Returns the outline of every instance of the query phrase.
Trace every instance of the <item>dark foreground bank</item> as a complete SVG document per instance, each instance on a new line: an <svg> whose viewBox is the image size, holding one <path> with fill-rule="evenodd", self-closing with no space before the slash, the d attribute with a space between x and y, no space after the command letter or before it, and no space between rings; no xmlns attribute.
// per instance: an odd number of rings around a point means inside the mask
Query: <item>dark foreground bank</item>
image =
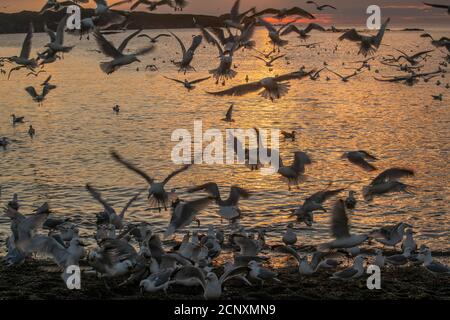
<svg viewBox="0 0 450 320"><path fill-rule="evenodd" d="M351 281L330 280L330 273L320 272L311 276L300 276L296 271L296 267L287 267L279 270L281 283L272 282L265 283L263 287L257 285L250 287L236 281L232 280L226 284L223 296L223 300L276 300L309 299L319 300L328 299L346 299L353 300L366 299L375 300L398 299L441 299L450 300L450 275L436 277L420 267L388 268L381 272L381 290L368 290L366 283L367 276ZM34 300L45 299L71 300L76 299L181 299L185 300L202 299L202 292L200 288L171 286L167 293L149 294L142 295L139 291L137 283L120 287L116 286L125 279L109 280L110 290L106 288L102 280L91 274L82 274L81 281L81 290L67 290L60 276L60 272L53 262L44 260L29 262L21 266L6 269L5 265L0 265L0 299L30 299Z"/></svg>

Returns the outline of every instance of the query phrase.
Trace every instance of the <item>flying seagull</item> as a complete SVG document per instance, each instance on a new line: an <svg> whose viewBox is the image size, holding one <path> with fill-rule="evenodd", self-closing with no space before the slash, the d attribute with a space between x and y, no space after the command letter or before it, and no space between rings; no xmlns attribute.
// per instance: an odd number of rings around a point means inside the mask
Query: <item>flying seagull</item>
<svg viewBox="0 0 450 320"><path fill-rule="evenodd" d="M145 0L137 0L131 7L130 9L131 11L136 9L136 8L142 4L149 6L146 8L150 11L153 11L157 9L160 6L167 5L171 7L172 7L172 1L170 0L153 1Z"/></svg>
<svg viewBox="0 0 450 320"><path fill-rule="evenodd" d="M155 182L154 178L151 177L128 161L123 158L116 151L111 151L111 155L113 159L127 168L140 176L146 180L149 185L148 195L148 199L151 199L151 203L158 205L159 212L162 205L167 211L167 203L171 195L165 191L164 187L172 178L181 173L187 170L191 165L185 165L169 174L162 182Z"/></svg>
<svg viewBox="0 0 450 320"><path fill-rule="evenodd" d="M200 35L193 37L192 43L189 49L187 49L187 51L185 46L178 36L177 37L174 33L170 32L172 35L178 42L181 48L182 52L182 57L181 61L173 63L179 68L179 71L184 71L185 74L188 71L194 70L195 72L195 68L194 68L190 65L194 57L195 51L200 45L202 41L203 37Z"/></svg>
<svg viewBox="0 0 450 320"><path fill-rule="evenodd" d="M313 4L315 5L317 10L321 11L325 9L326 8L336 9L334 10L338 9L337 8L333 6L325 4L326 5L319 5L314 1L312 1L310 0L305 3L309 4Z"/></svg>
<svg viewBox="0 0 450 320"><path fill-rule="evenodd" d="M323 27L315 23L311 23L304 29L300 29L296 26L294 25L290 25L280 34L282 35L286 35L290 33L294 32L298 34L300 39L304 41L308 39L310 37L309 33L313 30L323 31L327 31Z"/></svg>
<svg viewBox="0 0 450 320"><path fill-rule="evenodd" d="M279 99L283 96L289 91L290 85L287 81L297 79L301 79L307 77L316 70L309 71L311 72L298 71L275 77L264 78L258 81L236 86L229 89L217 92L207 92L210 94L221 96L240 96L263 89L259 94L260 95L265 98L274 101L275 99Z"/></svg>
<svg viewBox="0 0 450 320"><path fill-rule="evenodd" d="M373 196L393 192L402 192L411 193L408 189L412 187L396 180L403 177L414 176L415 172L413 170L402 168L391 168L386 170L381 173L371 181L370 185L363 187L363 196L366 201L369 201L373 199Z"/></svg>
<svg viewBox="0 0 450 320"><path fill-rule="evenodd" d="M189 91L194 89L196 87L193 85L207 80L211 78L212 77L207 77L189 81L186 79L183 81L177 79L164 76L164 78L168 79L181 84Z"/></svg>
<svg viewBox="0 0 450 320"><path fill-rule="evenodd" d="M370 54L374 54L374 52L378 49L381 44L386 28L391 18L388 18L383 24L377 34L373 36L361 35L355 30L357 29L352 29L346 32L341 36L339 38L340 41L344 40L348 40L354 42L358 42L360 47L358 54L362 54L365 57Z"/></svg>
<svg viewBox="0 0 450 320"><path fill-rule="evenodd" d="M342 157L347 159L352 163L362 168L367 171L372 171L376 170L376 167L366 161L370 160L374 161L379 159L367 152L363 150L359 150L357 151L353 151L345 152L342 156Z"/></svg>
<svg viewBox="0 0 450 320"><path fill-rule="evenodd" d="M349 221L346 211L344 202L342 199L338 199L335 204L332 211L331 224L331 232L335 239L333 241L323 244L319 246L319 251L325 251L333 249L346 248L352 248L358 246L369 238L367 234L351 234L350 231Z"/></svg>
<svg viewBox="0 0 450 320"><path fill-rule="evenodd" d="M230 193L228 198L224 200L221 197L219 189L217 184L213 182L209 182L195 187L190 188L188 191L190 193L198 191L206 191L209 195L215 199L219 207L219 215L223 218L228 220L232 220L241 217L241 211L238 207L238 203L241 198L247 199L250 195L248 191L244 189L237 186L231 186Z"/></svg>
<svg viewBox="0 0 450 320"><path fill-rule="evenodd" d="M152 37L146 34L142 34L137 36L137 38L139 38L144 37L149 39L151 43L155 43L159 41L157 40L162 37L172 37L168 34L161 33L163 34L159 34L154 37Z"/></svg>
<svg viewBox="0 0 450 320"><path fill-rule="evenodd" d="M130 64L134 62L140 62L137 56L148 54L154 50L154 46L148 46L138 50L134 53L130 54L124 54L123 52L131 39L137 35L143 30L138 30L127 37L123 41L119 47L117 48L103 36L101 32L98 29L94 31L94 36L99 47L103 54L109 57L113 58L113 60L108 62L101 62L100 67L103 72L107 74L111 74L123 66Z"/></svg>

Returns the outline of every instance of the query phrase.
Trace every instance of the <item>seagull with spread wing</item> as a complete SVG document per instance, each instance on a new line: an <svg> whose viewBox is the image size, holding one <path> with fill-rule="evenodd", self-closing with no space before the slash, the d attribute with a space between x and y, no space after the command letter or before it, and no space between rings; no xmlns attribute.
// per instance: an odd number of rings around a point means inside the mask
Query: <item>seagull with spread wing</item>
<svg viewBox="0 0 450 320"><path fill-rule="evenodd" d="M354 42L358 42L360 47L358 54L362 54L365 57L370 54L374 54L374 53L380 46L387 26L391 18L388 18L383 24L377 34L372 36L364 35L359 34L356 29L352 29L344 33L339 39L340 41L344 40L348 40Z"/></svg>
<svg viewBox="0 0 450 320"><path fill-rule="evenodd" d="M450 5L444 4L446 5L442 4L436 4L426 3L424 2L425 5L436 8L442 9L446 9L448 14L450 15Z"/></svg>
<svg viewBox="0 0 450 320"><path fill-rule="evenodd" d="M277 60L282 58L286 56L285 54L277 56L273 57L272 57L267 60L261 57L257 56L252 56L264 62L266 67L273 67L273 63Z"/></svg>
<svg viewBox="0 0 450 320"><path fill-rule="evenodd" d="M167 183L174 177L190 168L191 164L185 165L169 174L162 182L155 182L154 178L151 177L128 161L123 158L116 151L111 151L111 155L114 160L124 166L129 170L137 174L146 180L149 185L148 193L148 199L150 199L151 204L157 204L160 212L162 205L167 211L167 204L173 194L167 193L164 188Z"/></svg>
<svg viewBox="0 0 450 320"><path fill-rule="evenodd" d="M315 5L317 10L321 11L325 9L326 8L330 8L336 10L337 8L333 6L327 4L323 5L320 5L318 4L314 1L312 1L310 0L305 3L309 4L313 4Z"/></svg>
<svg viewBox="0 0 450 320"><path fill-rule="evenodd" d="M291 8L286 8L280 9L268 8L256 13L248 18L250 19L266 15L273 15L280 20L289 16L296 16L303 17L309 19L315 19L314 15L301 8L297 7L293 7Z"/></svg>
<svg viewBox="0 0 450 320"><path fill-rule="evenodd" d="M17 64L18 66L10 70L8 76L8 80L10 77L12 72L25 68L26 68L32 71L38 66L36 59L30 57L34 27L30 22L29 29L22 45L22 50L21 48L20 56L16 56L6 57L0 58L0 60L4 60L13 63Z"/></svg>
<svg viewBox="0 0 450 320"><path fill-rule="evenodd" d="M184 75L188 71L194 70L195 72L195 68L194 68L190 65L194 57L195 51L200 45L203 39L204 38L200 35L194 36L190 48L186 50L186 48L184 44L178 36L171 32L170 32L172 35L178 42L181 48L182 52L182 57L181 61L173 63L179 68L179 71L184 71Z"/></svg>
<svg viewBox="0 0 450 320"><path fill-rule="evenodd" d="M138 30L133 33L124 39L120 46L117 48L103 36L99 30L94 31L94 36L99 47L103 54L109 57L113 58L113 60L108 62L101 62L100 67L103 72L107 74L111 74L123 66L130 64L134 62L140 62L137 56L148 54L154 50L154 46L148 46L141 49L131 54L125 54L123 53L130 40L140 33L143 30Z"/></svg>
<svg viewBox="0 0 450 320"><path fill-rule="evenodd" d="M395 58L392 60L397 62L401 59L403 59L410 63L410 64L414 66L418 64L420 61L417 60L421 58L423 59L423 56L427 55L435 50L428 50L419 52L412 55L409 55L402 51L398 49L394 49L397 51L401 54L396 58Z"/></svg>
<svg viewBox="0 0 450 320"><path fill-rule="evenodd" d="M190 193L198 191L206 191L209 195L215 199L217 204L219 207L219 216L225 219L229 220L238 219L241 215L241 211L238 206L238 203L241 198L247 199L251 194L246 190L237 186L231 186L230 193L228 198L224 200L221 197L220 192L218 186L215 182L209 182L202 185L190 188L188 191Z"/></svg>
<svg viewBox="0 0 450 320"><path fill-rule="evenodd" d="M51 42L45 45L45 47L49 50L51 50L51 54L55 54L59 52L66 53L71 51L74 47L75 46L64 46L64 34L68 17L67 14L58 24L56 33L49 29L45 23L44 27L44 31L49 35Z"/></svg>
<svg viewBox="0 0 450 320"><path fill-rule="evenodd" d="M170 0L153 1L145 0L137 0L131 7L130 9L131 11L136 9L139 5L143 4L149 6L146 8L150 11L153 11L157 9L160 6L167 5L171 7L173 6L172 1Z"/></svg>
<svg viewBox="0 0 450 320"><path fill-rule="evenodd" d="M259 19L258 22L267 29L270 40L270 41L273 45L274 52L277 47L279 52L280 51L280 47L282 47L288 44L288 40L281 39L281 35L283 31L287 27L293 23L291 22L290 22L284 25L277 29L269 22L268 22L263 19Z"/></svg>
<svg viewBox="0 0 450 320"><path fill-rule="evenodd" d="M159 34L154 37L152 37L146 34L142 34L137 36L139 38L144 37L149 39L151 43L155 43L159 41L157 40L162 37L172 37L168 34L167 34L161 33L163 34Z"/></svg>
<svg viewBox="0 0 450 320"><path fill-rule="evenodd" d="M194 80L190 81L186 79L184 81L173 78L168 77L164 76L164 78L168 79L181 84L189 91L193 90L195 88L194 84L200 83L207 80L211 78L212 77L207 77L201 78Z"/></svg>
<svg viewBox="0 0 450 320"><path fill-rule="evenodd" d="M298 79L298 80L307 77L316 70L313 70L309 72L300 71L294 72L279 76L273 77L264 78L258 81L236 86L229 89L217 92L207 92L210 94L221 96L240 96L263 89L259 94L260 95L265 98L274 101L275 99L279 99L283 96L289 91L290 85L287 81Z"/></svg>
<svg viewBox="0 0 450 320"><path fill-rule="evenodd" d="M323 27L318 24L314 23L310 23L305 29L300 29L296 26L291 24L280 34L282 35L286 35L290 33L294 32L298 34L300 39L304 41L305 41L310 37L312 37L308 34L313 30L322 31L327 31Z"/></svg>
<svg viewBox="0 0 450 320"><path fill-rule="evenodd" d="M378 160L376 157L367 152L363 150L359 150L357 151L353 151L345 152L342 156L342 158L346 158L347 159L352 163L362 168L367 171L372 171L376 170L376 167L369 163L367 160L371 160L373 161Z"/></svg>
<svg viewBox="0 0 450 320"><path fill-rule="evenodd" d="M105 200L102 197L101 193L97 189L93 187L89 184L86 184L86 189L94 199L102 205L104 209L102 216L104 215L108 224L112 224L117 229L122 229L124 224L123 223L125 214L128 209L133 203L138 198L139 194L136 195L131 198L121 211L120 214L117 214L113 207Z"/></svg>
<svg viewBox="0 0 450 320"><path fill-rule="evenodd" d="M392 192L403 192L407 193L412 194L408 189L412 187L397 180L398 179L404 177L408 177L416 175L414 171L410 169L400 168L391 168L384 171L374 178L368 186L363 187L363 196L366 201L371 201L374 196L380 195Z"/></svg>
<svg viewBox="0 0 450 320"><path fill-rule="evenodd" d="M301 151L296 151L298 152L294 152L294 160L292 164L288 166L283 164L282 159L280 155L279 162L279 168L277 172L279 174L288 181L288 189L291 190L291 185L298 185L301 176L305 171L305 165L308 165L312 163L311 159L306 153Z"/></svg>
<svg viewBox="0 0 450 320"><path fill-rule="evenodd" d="M446 37L442 37L438 40L434 39L433 36L428 33L425 33L421 35L421 37L426 38L430 38L431 40L431 44L436 47L438 48L445 47L449 53L450 51L450 39Z"/></svg>
<svg viewBox="0 0 450 320"><path fill-rule="evenodd" d="M196 217L198 213L206 208L214 199L210 197L205 197L196 200L190 201L183 201L177 200L172 206L172 215L168 226L164 234L164 238L167 238L173 235L176 231L189 225L195 220L200 226L200 221Z"/></svg>
<svg viewBox="0 0 450 320"><path fill-rule="evenodd" d="M343 199L338 199L335 204L332 211L331 224L331 233L335 239L333 241L320 245L318 249L320 251L326 251L334 249L352 248L358 246L364 242L368 239L368 234L351 234L350 231L349 220L346 211L345 205Z"/></svg>

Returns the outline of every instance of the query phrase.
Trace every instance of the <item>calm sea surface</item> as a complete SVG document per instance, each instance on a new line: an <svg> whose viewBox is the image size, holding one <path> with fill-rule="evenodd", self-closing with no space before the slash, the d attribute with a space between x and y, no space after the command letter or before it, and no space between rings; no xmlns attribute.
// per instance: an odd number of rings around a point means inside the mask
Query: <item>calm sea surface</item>
<svg viewBox="0 0 450 320"><path fill-rule="evenodd" d="M217 182L226 198L230 186L237 184L251 191L251 199L241 201L240 206L244 214L240 224L251 230L266 228L270 242L278 242L290 218L286 210L300 205L307 196L328 186L339 187L351 185L360 200L350 219L354 232L362 232L385 225L405 221L413 225L417 240L430 246L435 250L449 250L449 135L450 131L449 92L443 86L449 82L449 78L436 78L410 87L400 84L383 83L373 80L374 70L379 69L381 75L395 75L401 72L373 62L372 72L366 72L344 83L330 73L324 73L318 81L303 80L291 82L291 89L287 96L273 103L255 94L238 97L216 97L204 93L243 83L247 74L251 81L272 75L295 71L304 64L307 68L321 68L326 60L330 68L344 74L352 73L349 62L361 60L353 43L342 42L336 54L332 54L338 34L314 33L310 41L322 43L319 49L294 47L301 42L295 37L289 35L290 45L284 50L290 62L283 59L277 60L273 71L269 71L249 50L235 54L237 77L223 86L210 79L190 92L162 76L184 78L169 61L180 58L180 48L174 39L162 37L155 52L142 58L142 63L128 66L109 76L102 73L98 64L108 59L91 50L97 48L95 42L67 36L66 42L77 46L64 59L45 68L47 72L35 77L26 77L26 70L13 73L10 81L0 75L0 136L9 137L13 142L6 151L0 150L0 166L1 204L5 206L15 192L19 194L23 213L27 214L45 201L49 201L54 215L71 217L80 227L82 236L91 237L95 229L95 215L102 209L86 192L84 186L88 182L99 188L104 195L119 210L135 192L147 190L145 181L116 163L110 158L109 151L112 147L157 179L162 179L176 167L171 160L171 151L176 142L171 142L171 133L178 128L188 129L192 134L194 120L203 120L203 129L216 128L224 132L226 128L274 128L297 131L299 136L296 142L280 141L281 153L286 163L291 162L293 151L302 150L310 154L314 163L306 169L306 181L289 193L286 183L276 175L264 176L241 165L197 165L169 182L168 189L178 187L182 198L190 199L194 196L184 193L187 187L210 181ZM376 164L380 171L395 166L415 168L416 178L401 180L416 186L415 195L397 194L379 198L370 203L362 201L361 190L377 173L368 173L340 158L342 151L364 149L378 156ZM394 47L410 52L433 47L416 32L388 32L379 54L394 54ZM127 214L128 221L148 221L157 232L164 230L170 218L169 212L150 211L144 194ZM329 213L315 215L316 222L312 228L301 227L298 232L300 244L318 244L329 238ZM198 71L187 74L188 80L203 77L218 65L217 50L208 44L199 48L192 64ZM58 88L49 94L43 106L39 107L23 89L30 85L37 86L50 74ZM19 55L23 35L0 35L0 56ZM216 205L212 205L200 215L202 232L211 224L224 228L228 225L216 217ZM425 71L436 70L444 54L436 50L426 63ZM260 50L269 51L266 31L258 30L254 36ZM34 34L32 55L49 41L46 34ZM235 103L234 123L230 124L221 121L231 101ZM0 237L3 242L9 232L9 219L0 217ZM27 123L13 128L10 117L12 113L25 117ZM184 41L190 41L196 30L175 30ZM145 44L145 38L131 41L129 48L135 49ZM32 141L26 133L30 123L38 132ZM157 64L159 72L144 71L146 64ZM430 95L444 93L444 102L433 101ZM109 37L117 44L126 35L120 34ZM114 104L122 106L118 116L111 111ZM449 34L434 33L435 39ZM434 84L438 79L444 84L439 87ZM330 210L333 201L325 204ZM158 30L147 31L154 36Z"/></svg>

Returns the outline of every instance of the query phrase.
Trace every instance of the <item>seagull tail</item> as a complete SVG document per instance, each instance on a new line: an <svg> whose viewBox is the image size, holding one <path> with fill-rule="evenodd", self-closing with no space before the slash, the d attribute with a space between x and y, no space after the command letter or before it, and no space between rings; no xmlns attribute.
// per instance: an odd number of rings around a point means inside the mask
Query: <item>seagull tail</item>
<svg viewBox="0 0 450 320"><path fill-rule="evenodd" d="M318 251L321 252L328 252L330 249L330 244L328 243L323 243L325 244L320 244L317 248Z"/></svg>
<svg viewBox="0 0 450 320"><path fill-rule="evenodd" d="M169 225L168 229L165 231L164 235L164 239L166 239L174 234L175 232L176 231L174 226L173 225Z"/></svg>
<svg viewBox="0 0 450 320"><path fill-rule="evenodd" d="M115 71L115 68L112 62L101 62L100 65L101 70L105 73L108 74L110 74Z"/></svg>

